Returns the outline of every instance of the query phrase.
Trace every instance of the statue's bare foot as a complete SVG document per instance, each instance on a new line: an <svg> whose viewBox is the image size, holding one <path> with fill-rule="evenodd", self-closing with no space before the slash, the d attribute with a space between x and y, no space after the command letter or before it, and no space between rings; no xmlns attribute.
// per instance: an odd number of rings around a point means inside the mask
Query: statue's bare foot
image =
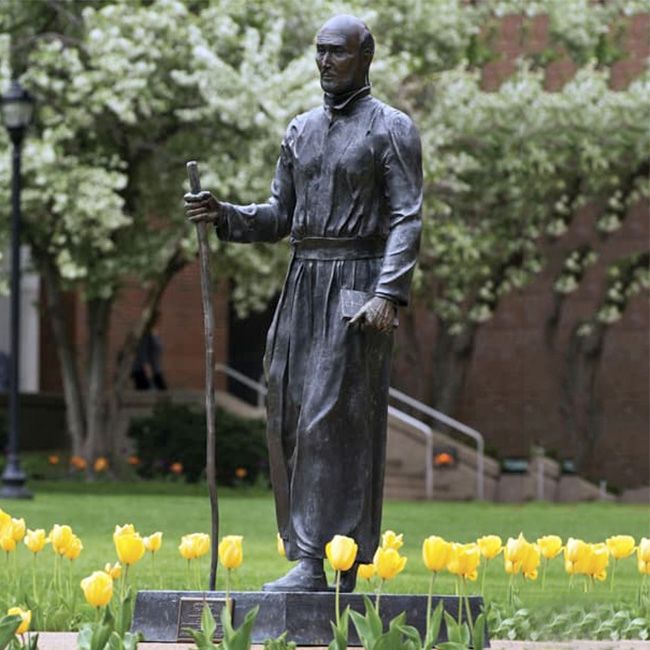
<svg viewBox="0 0 650 650"><path fill-rule="evenodd" d="M263 585L263 591L284 592L311 591L309 592L327 591L327 582L321 560L307 559L301 559L289 572L282 577L272 582Z"/></svg>

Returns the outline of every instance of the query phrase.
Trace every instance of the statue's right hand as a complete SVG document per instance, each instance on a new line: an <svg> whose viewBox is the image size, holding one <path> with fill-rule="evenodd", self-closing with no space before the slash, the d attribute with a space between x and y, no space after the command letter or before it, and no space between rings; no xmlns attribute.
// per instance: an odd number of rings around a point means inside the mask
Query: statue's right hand
<svg viewBox="0 0 650 650"><path fill-rule="evenodd" d="M196 194L187 192L184 196L185 208L187 219L193 223L204 222L217 223L222 215L222 204L208 191L202 191Z"/></svg>

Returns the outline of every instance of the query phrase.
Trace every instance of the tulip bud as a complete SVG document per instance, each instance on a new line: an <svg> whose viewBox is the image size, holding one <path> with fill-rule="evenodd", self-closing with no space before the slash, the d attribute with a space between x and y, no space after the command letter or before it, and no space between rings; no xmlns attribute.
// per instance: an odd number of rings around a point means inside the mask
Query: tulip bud
<svg viewBox="0 0 650 650"><path fill-rule="evenodd" d="M80 584L87 602L94 607L100 607L108 604L112 598L113 592L113 580L109 574L103 571L95 571L89 576L83 579Z"/></svg>
<svg viewBox="0 0 650 650"><path fill-rule="evenodd" d="M278 554L282 557L286 557L286 553L284 545L284 542L278 531L276 541L276 549Z"/></svg>
<svg viewBox="0 0 650 650"><path fill-rule="evenodd" d="M110 563L106 563L104 568L104 572L108 574L113 580L117 580L121 575L121 566L119 562L114 563L116 564L111 565Z"/></svg>
<svg viewBox="0 0 650 650"><path fill-rule="evenodd" d="M64 555L70 542L71 542L73 533L71 527L67 525L61 525L55 524L49 535L53 550L60 555Z"/></svg>
<svg viewBox="0 0 650 650"><path fill-rule="evenodd" d="M25 521L23 518L17 519L12 518L12 534L16 542L21 542L25 535Z"/></svg>
<svg viewBox="0 0 650 650"><path fill-rule="evenodd" d="M32 614L30 610L24 610L19 607L12 607L7 610L7 615L13 615L20 616L22 620L21 623L15 632L16 635L21 635L28 631L31 623Z"/></svg>
<svg viewBox="0 0 650 650"><path fill-rule="evenodd" d="M182 557L189 560L198 558L209 552L210 548L210 536L204 533L192 533L182 537L179 547L179 551Z"/></svg>
<svg viewBox="0 0 650 650"><path fill-rule="evenodd" d="M44 529L38 529L34 530L28 530L25 536L24 541L25 544L32 553L37 554L43 549L47 541Z"/></svg>
<svg viewBox="0 0 650 650"><path fill-rule="evenodd" d="M376 552L373 559L373 563L375 567L377 575L383 580L388 580L393 578L403 570L407 562L407 558L400 555L398 551L392 548L387 548L379 547Z"/></svg>
<svg viewBox="0 0 650 650"><path fill-rule="evenodd" d="M158 551L161 547L162 543L162 539L163 533L159 531L149 536L143 538L143 542L147 551L154 553Z"/></svg>
<svg viewBox="0 0 650 650"><path fill-rule="evenodd" d="M388 530L383 533L381 546L384 548L390 548L398 550L403 546L403 534L396 534L393 530Z"/></svg>
<svg viewBox="0 0 650 650"><path fill-rule="evenodd" d="M144 542L139 534L135 530L133 524L127 524L123 526L116 526L113 536L114 544L119 561L123 564L130 565L136 563L144 556L145 550Z"/></svg>
<svg viewBox="0 0 650 650"><path fill-rule="evenodd" d="M627 535L619 535L610 537L605 541L610 554L617 560L629 557L633 553L636 546L634 537Z"/></svg>
<svg viewBox="0 0 650 650"><path fill-rule="evenodd" d="M243 559L243 537L238 535L231 535L223 537L218 546L218 554L221 564L227 569L235 569L242 565Z"/></svg>
<svg viewBox="0 0 650 650"><path fill-rule="evenodd" d="M64 554L66 558L72 561L78 558L80 554L83 549L83 545L81 541L77 536L73 534Z"/></svg>
<svg viewBox="0 0 650 650"><path fill-rule="evenodd" d="M645 537L641 539L637 548L637 564L639 572L644 575L650 574L650 539Z"/></svg>
<svg viewBox="0 0 650 650"><path fill-rule="evenodd" d="M450 557L451 549L451 544L442 538L437 536L430 536L424 540L422 550L423 561L428 570L438 572L446 568Z"/></svg>
<svg viewBox="0 0 650 650"><path fill-rule="evenodd" d="M13 552L16 547L16 541L10 531L9 534L6 534L0 537L0 548L7 553Z"/></svg>
<svg viewBox="0 0 650 650"><path fill-rule="evenodd" d="M474 543L466 544L452 543L451 546L450 558L446 569L451 573L473 581L477 579L478 573L478 568L481 558L481 553L478 544Z"/></svg>
<svg viewBox="0 0 650 650"><path fill-rule="evenodd" d="M376 569L374 564L359 564L357 574L358 577L366 580L370 580L374 577L376 573Z"/></svg>
<svg viewBox="0 0 650 650"><path fill-rule="evenodd" d="M325 549L327 558L335 571L347 571L352 567L357 556L358 546L352 538L341 535L335 535L330 542L327 543Z"/></svg>
<svg viewBox="0 0 650 650"><path fill-rule="evenodd" d="M501 538L496 535L489 535L479 538L477 541L482 556L486 558L486 560L490 560L497 556L501 552L503 547Z"/></svg>
<svg viewBox="0 0 650 650"><path fill-rule="evenodd" d="M537 539L537 543L540 548L542 556L548 560L552 559L560 553L562 549L562 541L560 537L556 535L547 535Z"/></svg>

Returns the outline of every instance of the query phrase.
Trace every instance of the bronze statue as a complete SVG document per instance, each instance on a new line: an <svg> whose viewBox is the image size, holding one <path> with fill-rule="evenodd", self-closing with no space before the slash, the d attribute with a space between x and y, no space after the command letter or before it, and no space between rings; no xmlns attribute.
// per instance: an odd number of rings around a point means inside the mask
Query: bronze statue
<svg viewBox="0 0 650 650"><path fill-rule="evenodd" d="M368 73L374 52L374 39L365 24L353 16L339 15L326 22L316 36L316 58L325 104L293 118L284 136L268 203L243 206L221 202L208 192L185 195L188 219L213 222L220 239L233 242L277 241L289 235L293 253L286 280L268 336L264 365L268 384L267 437L278 524L288 559L299 561L285 576L263 586L268 591L320 591L328 589L323 566L324 546L336 533L353 537L359 545L358 563L371 562L379 540L386 443L387 406L393 334L398 306L406 305L420 240L422 191L421 146L416 128L405 114L371 97ZM356 564L342 579L342 590L353 591L356 579Z"/></svg>

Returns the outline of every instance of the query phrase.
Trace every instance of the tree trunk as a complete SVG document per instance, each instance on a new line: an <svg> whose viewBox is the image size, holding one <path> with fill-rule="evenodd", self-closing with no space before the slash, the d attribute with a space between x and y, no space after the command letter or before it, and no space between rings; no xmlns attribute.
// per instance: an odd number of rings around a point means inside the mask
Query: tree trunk
<svg viewBox="0 0 650 650"><path fill-rule="evenodd" d="M122 406L123 393L127 385L140 341L145 332L151 328L155 315L158 310L165 291L172 279L187 263L177 244L163 271L149 287L139 319L133 325L127 334L117 356L117 361L113 377L113 382L108 396L106 426L106 430L111 432L112 438L109 442L114 461L118 460L120 451L117 447L119 440L120 410Z"/></svg>
<svg viewBox="0 0 650 650"><path fill-rule="evenodd" d="M476 333L476 325L468 325L460 335L454 335L449 333L448 325L441 321L439 327L436 344L434 349L433 384L432 400L435 408L446 414L453 416L457 409L466 378L473 352Z"/></svg>
<svg viewBox="0 0 650 650"><path fill-rule="evenodd" d="M62 376L64 396L66 407L66 419L68 431L72 442L72 452L76 455L83 455L86 435L86 422L84 414L84 401L79 373L75 355L69 334L66 330L66 321L62 301L62 291L58 274L52 260L47 255L41 255L39 259L42 276L45 286L48 312L56 345Z"/></svg>
<svg viewBox="0 0 650 650"><path fill-rule="evenodd" d="M568 345L565 360L565 376L562 384L563 394L563 402L561 410L570 437L576 450L575 465L578 470L588 467L597 441L602 432L601 406L595 390L595 385L601 361L607 327L602 324L594 325L594 330L589 336L578 336L578 326L573 330Z"/></svg>
<svg viewBox="0 0 650 650"><path fill-rule="evenodd" d="M85 451L85 456L90 466L98 456L107 453L107 447L104 432L106 409L105 383L107 367L108 341L108 329L113 298L95 298L87 302L88 318L87 390L86 405L86 411L87 433Z"/></svg>

